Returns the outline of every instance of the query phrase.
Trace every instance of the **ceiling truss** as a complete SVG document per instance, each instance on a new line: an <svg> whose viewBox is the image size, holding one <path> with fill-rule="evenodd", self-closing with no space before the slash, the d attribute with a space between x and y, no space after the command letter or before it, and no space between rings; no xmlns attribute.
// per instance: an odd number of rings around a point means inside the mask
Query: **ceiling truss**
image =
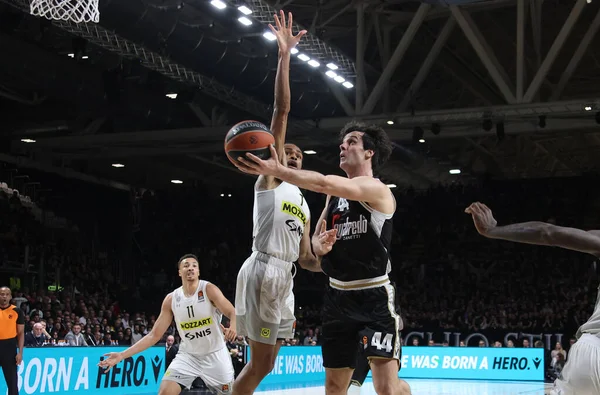
<svg viewBox="0 0 600 395"><path fill-rule="evenodd" d="M422 185L447 178L448 162L465 165L477 173L479 164L484 163L487 170L507 177L520 174L549 175L576 174L580 168L595 168L598 164L596 148L598 124L593 115L600 110L600 99L595 97L561 100L580 63L591 46L600 26L600 9L590 24L556 83L551 82L548 77L588 5L586 0L576 0L545 55L542 43L542 0L496 1L488 10L514 8L515 29L514 67L509 68L499 60L500 54L493 48L492 39L472 15L481 10L479 5L466 7L453 5L444 10L422 2L414 12L398 12L381 9L367 2L352 2L337 10L332 6L327 10L334 15L315 12L309 27L313 33L300 43L300 49L322 63L335 62L339 67L337 74L355 82L354 90L345 89L321 76L347 116L308 120L290 120L290 138L310 148L330 147L335 132L355 117L385 126L394 142L412 142L414 126L428 127L437 123L442 131L426 136L432 147L450 138L463 142L460 150L442 157L422 155L419 166L397 163L401 171L388 171L386 177L397 185L405 182L408 175L412 182ZM214 106L211 111L194 103L186 103L203 127L112 134L108 135L96 134L90 125L89 133L40 140L33 150L49 149L67 157L124 157L131 155L155 157L182 153L196 155L222 151L222 137L228 126L227 117ZM139 60L143 66L174 80L196 88L219 101L266 120L271 117L272 106L173 61L98 25L52 21L60 28L125 58ZM415 99L426 86L434 66L440 63L464 90L479 98L484 106L421 112L413 107ZM330 25L350 12L356 24L355 61L317 34L319 29ZM429 40L431 44L423 56L421 65L405 89L395 84L397 71L418 40ZM447 42L458 34L462 35L487 74L479 77L462 52L450 47ZM245 2L253 11L253 17L263 24L271 23L276 8L261 0L250 0ZM482 130L481 123L485 120L504 124L507 139L493 138L494 132ZM375 36L381 68L375 67L366 60L368 43ZM404 24L401 37L393 49L394 36L391 21ZM27 0L0 0L27 12L29 5ZM528 33L531 34L535 60L526 57ZM219 157L205 160L230 168ZM439 29L431 29L427 22L441 20ZM541 95L540 90L553 86L551 96ZM565 147L580 153L581 159L565 152ZM302 6L289 1L276 6ZM528 74L531 60L534 67L528 82ZM337 158L324 159L329 164L337 163ZM78 146L90 151L73 152ZM526 31L529 17L531 32ZM540 117L547 117L543 126Z"/></svg>

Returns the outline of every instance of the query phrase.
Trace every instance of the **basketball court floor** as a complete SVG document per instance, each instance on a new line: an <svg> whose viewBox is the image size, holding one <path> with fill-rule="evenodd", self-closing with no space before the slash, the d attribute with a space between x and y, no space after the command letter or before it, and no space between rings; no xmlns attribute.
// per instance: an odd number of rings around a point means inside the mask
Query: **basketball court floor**
<svg viewBox="0 0 600 395"><path fill-rule="evenodd" d="M479 381L439 380L428 380L407 380L411 387L412 395L519 395L523 394L530 395L545 395L551 387L551 384L545 384L541 382L501 382ZM324 387L308 387L300 388L262 389L259 393L265 395L325 395ZM361 395L377 395L370 380L365 383L361 389Z"/></svg>
<svg viewBox="0 0 600 395"><path fill-rule="evenodd" d="M410 379L406 381L410 384L412 391L412 395L547 395L552 385L540 382L509 382L487 381L439 380ZM262 395L325 395L325 389L321 386L316 386L316 383L307 383L302 386L297 384L289 387L283 387L277 388L261 386L256 393ZM361 390L361 395L377 395L369 378L363 386ZM197 390L193 391L186 391L182 394L191 395L209 394L208 390Z"/></svg>

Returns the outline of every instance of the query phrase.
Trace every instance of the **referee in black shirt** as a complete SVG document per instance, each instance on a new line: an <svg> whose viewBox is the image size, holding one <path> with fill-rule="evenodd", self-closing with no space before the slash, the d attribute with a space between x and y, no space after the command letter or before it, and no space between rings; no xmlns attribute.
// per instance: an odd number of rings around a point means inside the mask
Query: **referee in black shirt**
<svg viewBox="0 0 600 395"><path fill-rule="evenodd" d="M8 287L4 286L0 288L0 367L2 368L8 389L8 395L18 395L18 384L17 367L22 363L24 344L24 316L21 310L15 306L10 304L12 298L11 291Z"/></svg>

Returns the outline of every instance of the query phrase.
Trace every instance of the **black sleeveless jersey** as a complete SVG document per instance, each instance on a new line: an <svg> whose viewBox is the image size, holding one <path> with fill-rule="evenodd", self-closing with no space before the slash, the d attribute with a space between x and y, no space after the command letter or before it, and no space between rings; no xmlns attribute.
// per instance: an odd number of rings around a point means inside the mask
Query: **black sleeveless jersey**
<svg viewBox="0 0 600 395"><path fill-rule="evenodd" d="M354 201L332 196L328 205L326 217L327 229L337 228L337 240L332 249L323 259L322 268L325 274L340 281L350 281L373 278L385 275L391 270L389 253L392 235L392 215L380 213L374 210L367 204L363 202Z"/></svg>

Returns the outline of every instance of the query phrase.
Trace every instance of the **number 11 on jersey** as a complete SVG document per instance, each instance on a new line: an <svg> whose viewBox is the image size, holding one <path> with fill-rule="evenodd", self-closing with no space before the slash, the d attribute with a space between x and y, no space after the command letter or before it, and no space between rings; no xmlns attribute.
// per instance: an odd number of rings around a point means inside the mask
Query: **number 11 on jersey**
<svg viewBox="0 0 600 395"><path fill-rule="evenodd" d="M189 319L190 318L194 318L194 309L193 307L195 306L187 306L187 311Z"/></svg>

